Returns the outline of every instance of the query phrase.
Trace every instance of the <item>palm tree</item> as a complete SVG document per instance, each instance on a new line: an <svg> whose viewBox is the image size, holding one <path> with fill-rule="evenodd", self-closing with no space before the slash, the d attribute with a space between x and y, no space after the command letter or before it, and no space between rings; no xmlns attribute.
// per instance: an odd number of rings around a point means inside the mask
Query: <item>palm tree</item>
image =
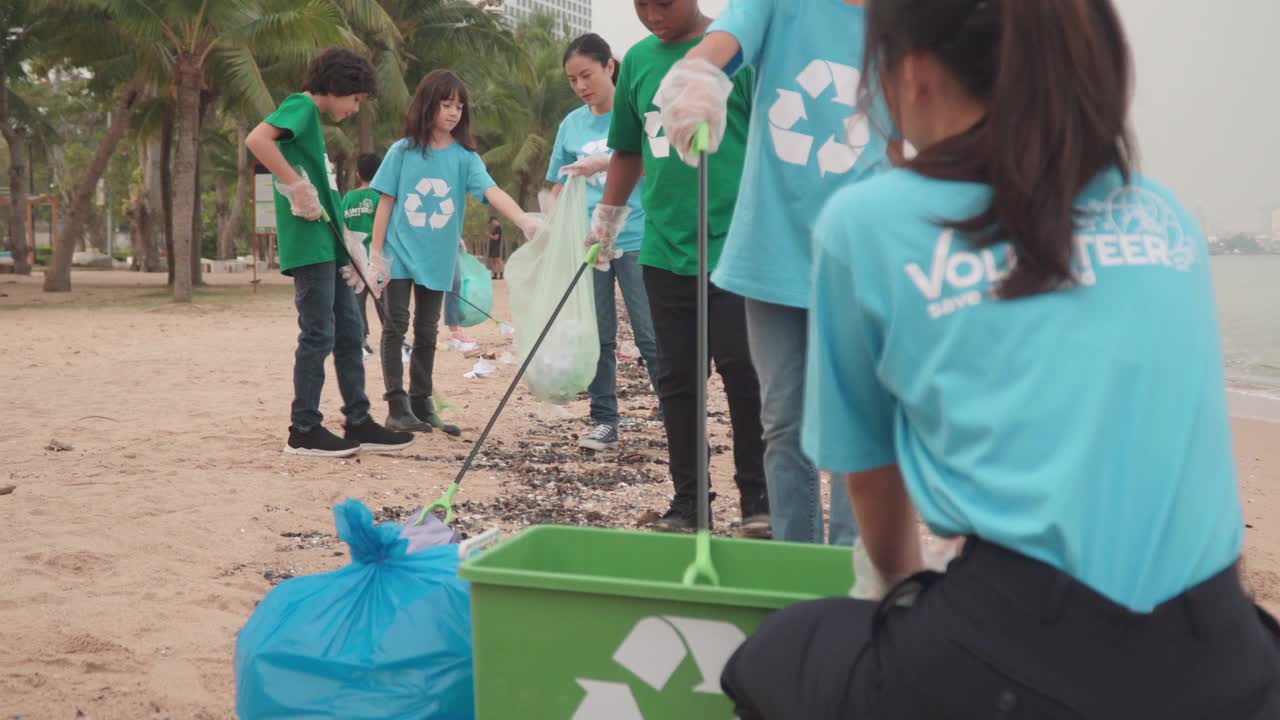
<svg viewBox="0 0 1280 720"><path fill-rule="evenodd" d="M352 45L352 37L346 28L338 0L327 2L311 0L100 0L137 48L138 61L154 73L170 81L174 89L176 122L173 167L174 301L191 302L193 285L192 262L199 262L195 212L196 206L198 144L202 112L202 92L214 86L227 101L252 106L259 118L268 115L274 105L255 57L304 53L330 45Z"/></svg>
<svg viewBox="0 0 1280 720"><path fill-rule="evenodd" d="M9 148L9 166L8 171L10 195L8 235L17 274L29 275L32 271L27 259L27 243L25 223L27 200L29 146L35 126L44 122L37 112L28 106L14 90L13 82L27 77L26 65L58 31L63 18L59 8L37 0L7 0L0 4L0 133Z"/></svg>
<svg viewBox="0 0 1280 720"><path fill-rule="evenodd" d="M516 31L516 41L522 52L521 61L514 69L491 65L487 70L481 92L473 93L473 102L479 121L480 140L490 148L484 155L485 163L497 172L509 174L517 187L516 201L525 209L541 185L558 126L564 118L578 103L564 76L561 60L566 40L556 30L556 19L540 14Z"/></svg>

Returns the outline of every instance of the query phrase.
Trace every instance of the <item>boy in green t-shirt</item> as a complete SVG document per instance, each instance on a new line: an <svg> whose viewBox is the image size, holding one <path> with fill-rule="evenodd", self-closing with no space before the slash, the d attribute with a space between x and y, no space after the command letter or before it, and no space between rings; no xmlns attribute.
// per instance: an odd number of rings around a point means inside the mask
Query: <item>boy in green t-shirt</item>
<svg viewBox="0 0 1280 720"><path fill-rule="evenodd" d="M590 243L602 243L601 258L613 258L612 246L628 215L627 200L642 174L647 178L641 200L646 214L645 234L639 257L651 309L659 365L658 389L664 417L675 496L670 508L654 526L663 530L687 530L696 527L696 444L707 440L696 436L696 391L700 364L709 360L696 358L697 173L676 155L663 133L655 95L668 69L700 41L712 20L701 13L697 0L636 1L638 19L654 34L634 46L625 56L618 80L608 145L613 149L603 199L593 213ZM742 534L761 538L769 534L768 505L765 481L759 383L748 350L743 298L709 285L709 351L724 382L734 439L735 480L741 494ZM751 100L751 76L745 70L734 79L724 135L712 140L718 151L709 167L709 269L715 268L732 218L743 164Z"/></svg>
<svg viewBox="0 0 1280 720"><path fill-rule="evenodd" d="M356 168L359 185L344 196L342 202L343 217L348 231L363 234L363 244L367 254L371 247L374 216L379 200L380 193L370 188L370 184L381 164L381 156L369 153L360 155L357 160ZM369 325L367 317L367 301L370 291L367 287L359 292L358 296L364 331L363 351L367 356L373 353L367 342L369 334ZM375 310L381 310L375 299Z"/></svg>
<svg viewBox="0 0 1280 720"><path fill-rule="evenodd" d="M336 123L350 117L376 88L374 70L367 60L346 49L330 49L310 62L302 92L291 95L247 136L246 147L275 177L279 256L282 273L293 277L300 330L293 373L294 389L289 437L284 450L290 454L343 457L362 451L398 450L412 444L413 434L390 432L369 417L361 344L363 329L354 292L338 269L351 262L345 249L337 189L324 143L320 113L328 114ZM346 419L344 437L340 438L323 427L319 404L325 377L324 362L332 352Z"/></svg>

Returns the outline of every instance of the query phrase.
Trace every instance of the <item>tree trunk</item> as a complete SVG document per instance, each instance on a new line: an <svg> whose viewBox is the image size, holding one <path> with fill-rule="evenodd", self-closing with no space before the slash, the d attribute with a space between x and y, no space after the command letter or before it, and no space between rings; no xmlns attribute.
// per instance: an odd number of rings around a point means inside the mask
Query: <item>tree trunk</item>
<svg viewBox="0 0 1280 720"><path fill-rule="evenodd" d="M9 172L10 199L8 225L8 242L13 258L15 273L25 275L31 275L31 266L28 260L26 229L27 206L28 202L27 191L29 169L24 162L24 153L28 144L27 131L23 128L12 126L8 101L8 75L0 69L0 133L7 143L10 157ZM0 55L0 68L4 65L3 59ZM34 244L34 237L29 240Z"/></svg>
<svg viewBox="0 0 1280 720"><path fill-rule="evenodd" d="M143 269L145 261L146 238L143 225L146 212L145 204L142 198L143 192L140 188L138 194L133 197L126 211L128 224L132 259L130 265L130 270L139 271Z"/></svg>
<svg viewBox="0 0 1280 720"><path fill-rule="evenodd" d="M242 228L244 211L249 201L249 195L253 188L253 165L250 161L245 144L249 128L247 123L239 121L237 132L237 165L238 173L234 197L224 223L219 226L219 246L222 259L229 259L235 256L236 248L236 239Z"/></svg>
<svg viewBox="0 0 1280 720"><path fill-rule="evenodd" d="M162 140L157 136L146 141L143 145L143 204L144 211L140 219L144 241L144 259L142 269L146 272L158 272L162 270L160 249L163 245L164 232L162 226L165 215L162 182Z"/></svg>
<svg viewBox="0 0 1280 720"><path fill-rule="evenodd" d="M128 119L133 106L140 96L141 85L134 81L124 89L113 116L115 120L108 129L86 171L75 189L65 225L58 234L58 241L53 249L52 267L46 271L43 290L47 292L68 292L71 288L71 278L70 274L72 255L78 242L83 239L85 225L94 191L128 126Z"/></svg>
<svg viewBox="0 0 1280 720"><path fill-rule="evenodd" d="M222 260L232 259L232 251L224 242L224 235L222 231L227 225L227 220L230 211L226 177L220 174L214 177L215 193L215 226L217 230L217 259Z"/></svg>
<svg viewBox="0 0 1280 720"><path fill-rule="evenodd" d="M373 105L365 102L358 116L359 131L358 154L368 154L374 152L374 140L373 136L374 128L374 109Z"/></svg>
<svg viewBox="0 0 1280 720"><path fill-rule="evenodd" d="M194 235L196 228L195 218L196 206L198 138L202 73L196 57L183 53L178 55L176 66L176 143L173 166L173 210L174 226L173 239L174 273L173 293L175 302L191 302L193 290L192 262L198 262L198 240Z"/></svg>
<svg viewBox="0 0 1280 720"><path fill-rule="evenodd" d="M172 171L173 151L173 142L175 127L175 119L173 111L168 111L162 126L160 162L161 192L161 205L163 213L161 224L166 250L166 260L169 286L173 286L175 275L174 240L173 175Z"/></svg>

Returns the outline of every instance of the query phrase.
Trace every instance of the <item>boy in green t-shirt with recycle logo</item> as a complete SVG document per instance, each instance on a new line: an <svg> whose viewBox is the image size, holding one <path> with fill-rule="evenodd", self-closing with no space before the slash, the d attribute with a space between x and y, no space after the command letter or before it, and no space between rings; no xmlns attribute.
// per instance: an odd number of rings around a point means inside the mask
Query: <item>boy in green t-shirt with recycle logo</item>
<svg viewBox="0 0 1280 720"><path fill-rule="evenodd" d="M638 18L654 34L634 45L621 65L608 141L612 155L602 202L594 209L589 244L599 242L603 261L613 258L613 245L628 215L627 200L642 174L647 178L641 200L646 214L645 233L639 257L657 341L658 390L663 412L675 495L670 508L654 525L664 531L686 531L696 527L697 487L697 444L707 439L695 437L698 367L709 359L696 357L696 307L698 248L697 173L677 156L664 133L655 96L666 72L701 40L712 20L701 13L697 0L635 1ZM744 300L711 284L708 291L709 351L724 382L734 441L735 481L739 489L743 536L767 537L770 531L764 468L759 382L748 350ZM709 164L709 270L716 266L734 210L744 159L752 86L750 71L734 77L723 137L712 137L712 151L719 150Z"/></svg>
<svg viewBox="0 0 1280 720"><path fill-rule="evenodd" d="M360 451L398 450L412 444L413 434L388 431L370 418L362 353L363 326L355 294L342 273L352 261L346 250L338 192L324 144L321 112L339 123L359 111L360 103L376 90L375 71L367 60L346 49L329 49L310 62L302 92L289 95L276 110L250 133L245 146L275 177L279 254L282 273L293 277L300 332L295 356L294 395L286 454L345 457ZM332 352L346 420L344 436L340 438L323 427L319 404L325 377L324 362ZM365 278L389 277L384 264L376 258L371 265L359 269ZM376 298L381 288L372 288Z"/></svg>

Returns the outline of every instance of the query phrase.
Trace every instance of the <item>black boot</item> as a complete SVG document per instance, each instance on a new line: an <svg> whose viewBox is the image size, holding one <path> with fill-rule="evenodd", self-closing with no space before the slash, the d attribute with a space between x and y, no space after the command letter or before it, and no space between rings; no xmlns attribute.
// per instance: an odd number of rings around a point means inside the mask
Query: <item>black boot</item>
<svg viewBox="0 0 1280 720"><path fill-rule="evenodd" d="M461 430L458 426L444 423L436 413L434 403L431 397L411 397L410 402L411 410L415 416L431 427L437 428L451 436L460 436Z"/></svg>
<svg viewBox="0 0 1280 720"><path fill-rule="evenodd" d="M415 415L411 408L409 397L403 394L396 394L388 398L388 404L389 410L385 426L389 430L401 432L432 432L432 426Z"/></svg>

